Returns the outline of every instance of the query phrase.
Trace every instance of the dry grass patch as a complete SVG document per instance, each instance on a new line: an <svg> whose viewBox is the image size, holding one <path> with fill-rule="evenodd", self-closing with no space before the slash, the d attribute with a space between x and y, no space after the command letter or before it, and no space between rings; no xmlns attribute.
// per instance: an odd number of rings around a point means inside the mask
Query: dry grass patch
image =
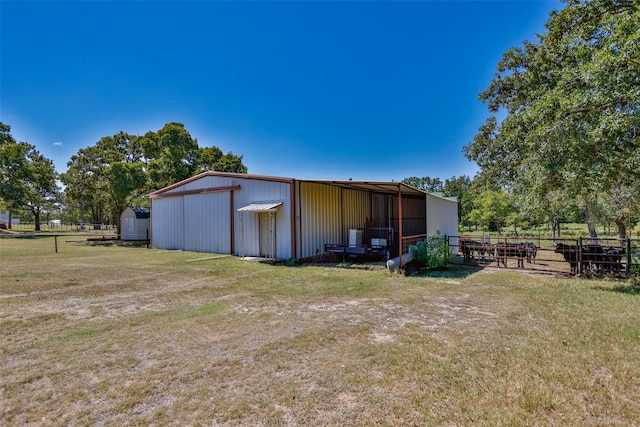
<svg viewBox="0 0 640 427"><path fill-rule="evenodd" d="M0 424L15 425L465 425L526 425L531 424L634 425L640 417L640 382L635 355L640 354L639 296L615 291L621 283L587 281L505 272L475 272L460 270L430 278L394 276L381 268L275 267L230 257L186 263L202 254L64 243L54 255L50 239L0 240L0 254L3 268L0 272Z"/></svg>

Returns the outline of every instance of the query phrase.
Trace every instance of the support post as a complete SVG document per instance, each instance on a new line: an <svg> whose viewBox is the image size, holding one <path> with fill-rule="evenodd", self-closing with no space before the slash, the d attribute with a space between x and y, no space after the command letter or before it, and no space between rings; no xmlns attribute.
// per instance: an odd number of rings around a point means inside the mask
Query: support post
<svg viewBox="0 0 640 427"><path fill-rule="evenodd" d="M578 263L579 267L579 271L580 275L582 275L584 270L583 265L582 259L583 247L583 242L582 237L578 237L578 252L576 255L576 259Z"/></svg>
<svg viewBox="0 0 640 427"><path fill-rule="evenodd" d="M399 183L398 188L398 205L399 227L399 268L402 268L403 242L403 225L402 204L401 187Z"/></svg>

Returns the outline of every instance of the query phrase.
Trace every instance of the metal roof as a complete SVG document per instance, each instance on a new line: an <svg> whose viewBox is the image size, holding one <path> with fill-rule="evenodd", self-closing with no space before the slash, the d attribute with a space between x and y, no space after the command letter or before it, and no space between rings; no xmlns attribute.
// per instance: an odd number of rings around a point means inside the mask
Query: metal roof
<svg viewBox="0 0 640 427"><path fill-rule="evenodd" d="M306 179L299 179L257 175L208 171L156 191L150 194L150 198L155 198L174 195L182 195L182 193L176 193L170 191L176 188L198 179L208 176L212 176L269 181L292 183L296 181L301 182L319 183L347 188L367 191L377 193L396 195L399 193L404 196L415 196L424 197L428 193L400 182L362 181L346 180ZM193 192L202 192L206 190L193 190Z"/></svg>
<svg viewBox="0 0 640 427"><path fill-rule="evenodd" d="M281 201L273 201L271 202L258 202L252 203L244 207L237 209L238 212L275 212L277 207L281 206L284 203Z"/></svg>
<svg viewBox="0 0 640 427"><path fill-rule="evenodd" d="M137 219L146 219L150 217L150 208L148 207L133 206L129 206L129 210L130 208L134 213Z"/></svg>
<svg viewBox="0 0 640 427"><path fill-rule="evenodd" d="M424 197L426 193L423 191L407 185L401 182L386 182L364 181L359 181L347 180L343 181L333 180L302 180L302 181L319 183L337 186L344 188L363 190L378 193L396 195L400 192L401 195L411 195Z"/></svg>

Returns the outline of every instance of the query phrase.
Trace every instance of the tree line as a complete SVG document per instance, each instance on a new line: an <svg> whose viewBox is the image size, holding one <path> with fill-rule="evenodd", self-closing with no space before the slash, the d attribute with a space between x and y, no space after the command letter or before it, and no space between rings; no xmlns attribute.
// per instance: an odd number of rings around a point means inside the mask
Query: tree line
<svg viewBox="0 0 640 427"><path fill-rule="evenodd" d="M150 131L141 136L120 132L112 136L105 136L93 145L79 150L67 164L67 171L60 174L56 172L52 161L45 158L32 144L16 141L11 134L9 125L0 122L0 208L11 211L26 210L34 219L36 232L40 230L42 212L64 211L73 217L93 223L110 222L118 227L121 213L130 205L148 206L147 194L154 191L207 170L242 173L247 173L247 168L242 162L243 156L235 155L231 152L225 154L217 147L199 147L197 140L193 138L181 123L170 122L157 131ZM64 185L64 191L58 186L58 181Z"/></svg>
<svg viewBox="0 0 640 427"><path fill-rule="evenodd" d="M473 178L463 175L443 180L426 176L421 178L415 177L404 178L402 182L415 188L444 197L455 198L458 202L458 218L460 233L480 231L501 233L519 234L535 230L547 232L553 238L560 237L562 223L585 223L590 220L593 237L597 237L596 226L616 230L619 212L614 204L608 202L605 197L595 198L599 202L591 205L591 210L588 217L580 200L558 203L549 209L540 205L522 205L518 196L504 188L488 188L479 174ZM625 218L627 225L635 226L640 220L639 206L636 205L632 214Z"/></svg>

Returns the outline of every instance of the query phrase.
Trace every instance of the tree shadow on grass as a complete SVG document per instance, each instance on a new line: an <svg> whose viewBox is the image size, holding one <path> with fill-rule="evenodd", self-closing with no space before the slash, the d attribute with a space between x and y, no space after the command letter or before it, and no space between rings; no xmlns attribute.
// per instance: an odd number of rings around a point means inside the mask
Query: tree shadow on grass
<svg viewBox="0 0 640 427"><path fill-rule="evenodd" d="M615 292L634 295L640 295L640 278L634 277L623 283L619 283L612 287L596 286L595 289L600 290Z"/></svg>
<svg viewBox="0 0 640 427"><path fill-rule="evenodd" d="M475 273L481 269L476 267L472 267L456 265L449 264L449 265L444 266L432 269L421 269L414 274L420 277L438 278L457 279L465 278Z"/></svg>

